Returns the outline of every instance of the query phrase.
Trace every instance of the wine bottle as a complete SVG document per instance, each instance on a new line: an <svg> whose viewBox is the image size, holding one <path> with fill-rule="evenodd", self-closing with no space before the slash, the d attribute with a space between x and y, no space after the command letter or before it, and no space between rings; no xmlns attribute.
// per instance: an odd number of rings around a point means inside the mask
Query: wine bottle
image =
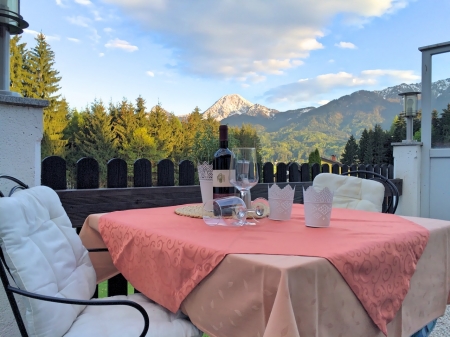
<svg viewBox="0 0 450 337"><path fill-rule="evenodd" d="M229 170L232 157L234 156L232 151L228 149L228 125L220 125L219 130L219 148L214 155L213 164L213 198L220 198L235 195L235 189L232 185L229 180Z"/></svg>

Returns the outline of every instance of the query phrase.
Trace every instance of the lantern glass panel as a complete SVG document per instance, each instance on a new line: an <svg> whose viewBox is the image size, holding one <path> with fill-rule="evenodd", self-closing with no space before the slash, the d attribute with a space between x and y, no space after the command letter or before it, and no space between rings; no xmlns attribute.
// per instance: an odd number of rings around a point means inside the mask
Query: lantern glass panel
<svg viewBox="0 0 450 337"><path fill-rule="evenodd" d="M404 111L406 116L412 116L416 114L417 112L417 107L418 99L416 94L414 95L406 95L404 99Z"/></svg>

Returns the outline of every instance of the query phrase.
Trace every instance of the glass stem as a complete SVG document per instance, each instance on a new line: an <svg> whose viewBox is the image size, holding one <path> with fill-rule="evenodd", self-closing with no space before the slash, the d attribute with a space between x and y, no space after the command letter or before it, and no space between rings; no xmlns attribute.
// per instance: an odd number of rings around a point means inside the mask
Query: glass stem
<svg viewBox="0 0 450 337"><path fill-rule="evenodd" d="M241 193L241 199L245 202L247 210L250 210L251 208L251 197L250 192L246 190L242 190Z"/></svg>

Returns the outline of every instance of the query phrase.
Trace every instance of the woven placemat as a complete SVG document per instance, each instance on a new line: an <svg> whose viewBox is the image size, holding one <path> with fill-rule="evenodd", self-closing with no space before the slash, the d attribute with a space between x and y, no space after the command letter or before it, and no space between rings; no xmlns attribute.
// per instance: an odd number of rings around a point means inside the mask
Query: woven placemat
<svg viewBox="0 0 450 337"><path fill-rule="evenodd" d="M182 216L186 216L196 218L203 218L203 204L188 204L190 205L185 205L177 208L175 209L175 213Z"/></svg>
<svg viewBox="0 0 450 337"><path fill-rule="evenodd" d="M175 209L175 213L182 216L186 216L194 218L203 218L203 204L191 204L187 205L184 205L179 207ZM252 218L253 216L256 218L263 218L257 216L253 214L253 215L249 214L246 218ZM212 216L212 211L211 214ZM269 213L268 211L267 214Z"/></svg>

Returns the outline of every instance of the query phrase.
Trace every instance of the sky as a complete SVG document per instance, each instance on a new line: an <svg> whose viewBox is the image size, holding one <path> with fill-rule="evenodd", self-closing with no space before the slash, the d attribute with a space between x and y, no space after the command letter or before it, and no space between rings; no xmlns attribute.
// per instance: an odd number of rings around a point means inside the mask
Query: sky
<svg viewBox="0 0 450 337"><path fill-rule="evenodd" d="M144 97L148 108L160 103L164 109L177 115L186 115L197 107L204 112L224 95L239 94L252 103L283 111L321 105L358 90L379 90L402 83L416 83L421 81L421 55L419 47L450 41L450 1L446 0L226 0L21 0L21 15L30 25L21 36L28 48L34 47L36 34L42 31L55 54L55 67L61 77L59 93L67 100L71 108L84 109L96 100L117 103L125 99L134 102L138 96ZM433 80L450 78L450 53L435 56L433 60Z"/></svg>

